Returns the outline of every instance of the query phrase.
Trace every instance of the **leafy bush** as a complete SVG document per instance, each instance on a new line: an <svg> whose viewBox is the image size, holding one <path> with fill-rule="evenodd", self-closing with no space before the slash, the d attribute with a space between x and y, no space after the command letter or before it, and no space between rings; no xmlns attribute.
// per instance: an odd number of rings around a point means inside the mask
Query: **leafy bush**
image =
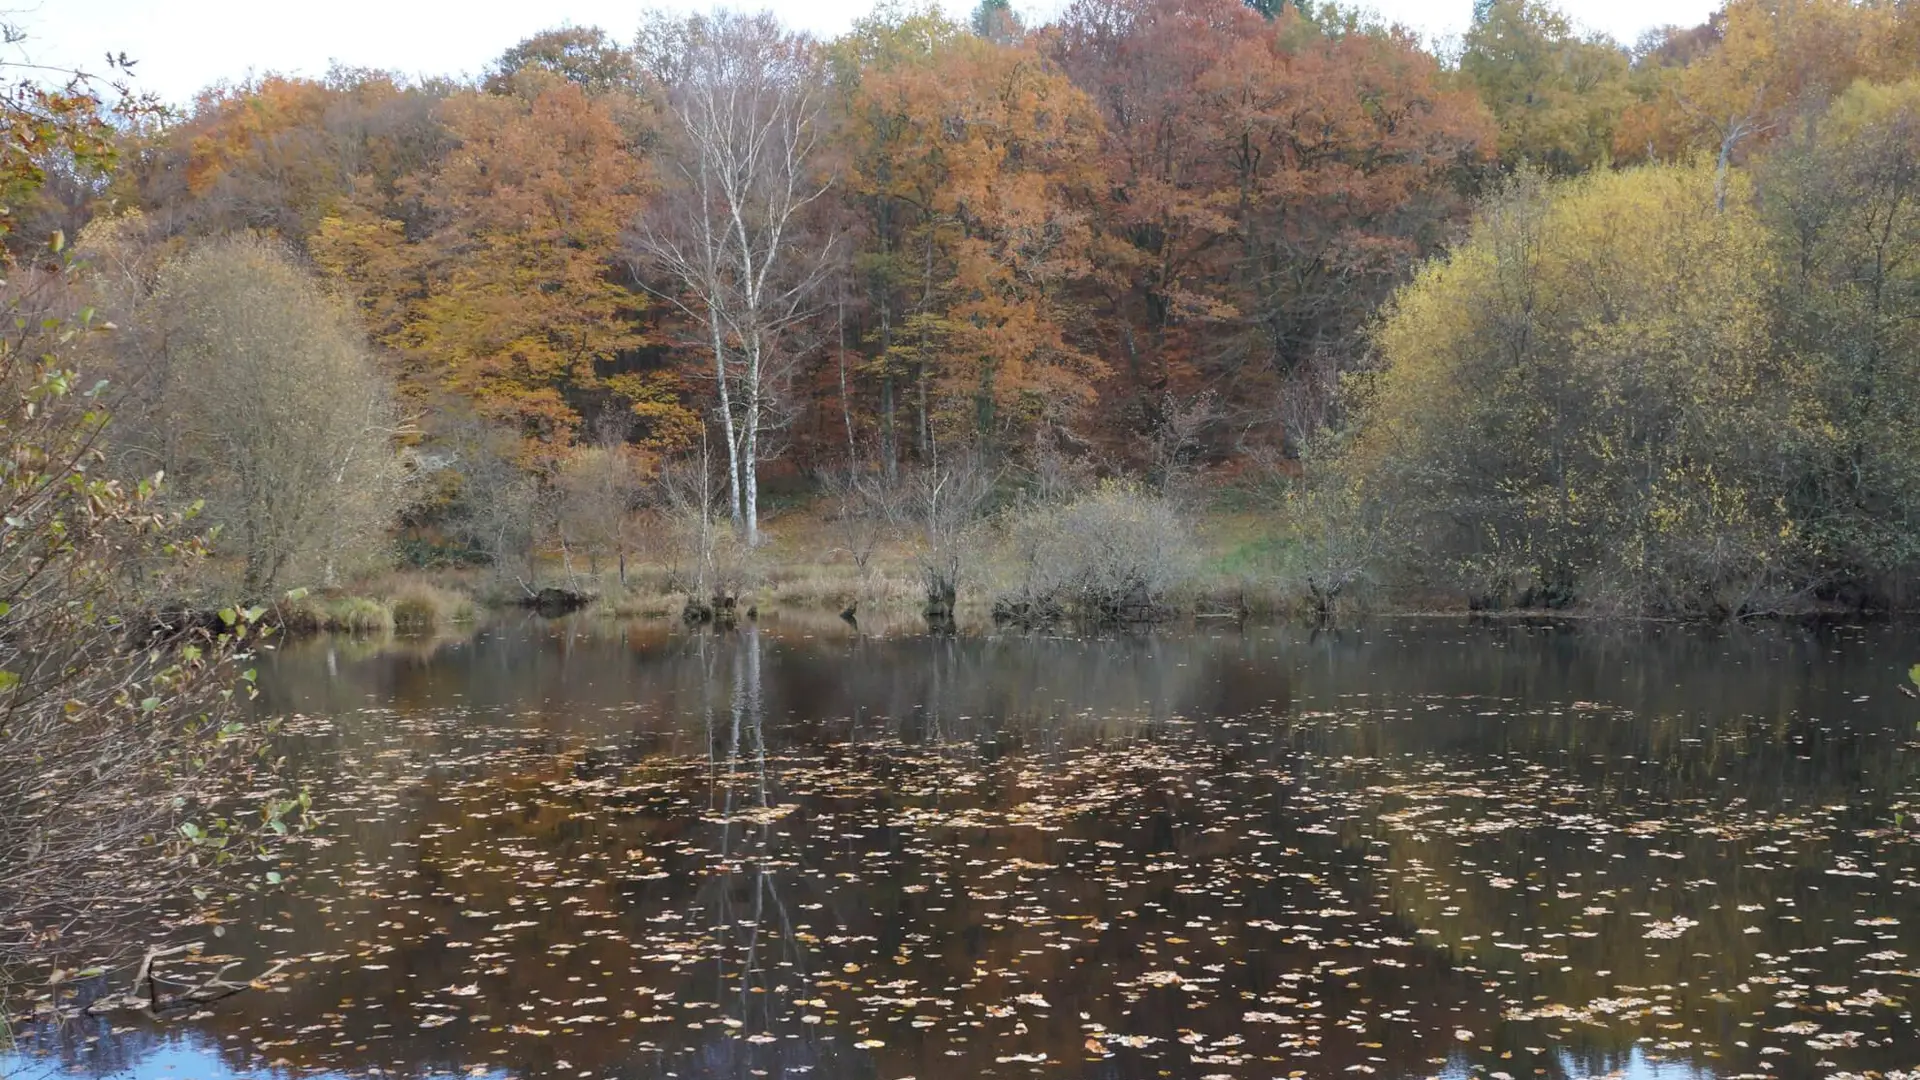
<svg viewBox="0 0 1920 1080"><path fill-rule="evenodd" d="M1587 603L1624 610L1721 614L1767 604L1792 587L1801 534L1780 495L1790 487L1794 452L1810 435L1801 381L1777 344L1769 310L1775 270L1768 238L1745 195L1720 210L1711 169L1645 168L1553 185L1525 175L1484 211L1468 241L1401 291L1377 335L1385 369L1360 387L1358 430L1335 464L1331 488L1362 504L1400 550L1411 576L1491 605Z"/></svg>
<svg viewBox="0 0 1920 1080"><path fill-rule="evenodd" d="M244 562L244 588L258 595L285 581L331 585L385 556L386 536L404 502L406 473L391 444L400 423L391 389L370 355L352 313L328 295L283 249L262 239L239 237L202 244L166 266L148 302L135 313L157 339L149 358L160 395L142 439L164 450L161 457L182 493L204 502L207 520L223 527L220 541Z"/></svg>
<svg viewBox="0 0 1920 1080"><path fill-rule="evenodd" d="M1821 599L1894 603L1920 563L1920 327L1911 315L1920 298L1920 79L1891 87L1854 86L1806 139L1784 140L1749 175L1694 166L1603 172L1556 184L1525 174L1483 209L1468 240L1399 293L1375 335L1383 367L1353 383L1357 422L1328 480L1383 530L1377 546L1398 548L1398 568L1414 581L1465 593L1473 605L1565 606L1717 617L1801 608Z"/></svg>
<svg viewBox="0 0 1920 1080"><path fill-rule="evenodd" d="M275 787L261 732L227 704L236 689L251 689L251 672L238 672L257 634L259 611L173 611L142 616L137 586L168 590L175 571L206 553L181 516L165 512L157 482L122 483L104 477L99 443L109 421L103 385L83 380L71 364L87 340L104 331L87 312L66 308L77 269L40 272L10 266L0 288L0 313L12 330L0 340L0 624L0 895L0 989L12 964L62 951L111 960L139 946L138 936L115 933L123 916L180 900L212 865L254 852L232 799L240 790L270 790L259 821L276 832L286 828L281 816L306 807Z"/></svg>
<svg viewBox="0 0 1920 1080"><path fill-rule="evenodd" d="M1014 515L1007 532L1023 577L1016 589L995 604L999 617L1041 623L1069 613L1094 621L1136 621L1161 617L1167 595L1192 577L1199 559L1191 529L1168 500L1130 483L1110 482L1066 504L1030 506Z"/></svg>
<svg viewBox="0 0 1920 1080"><path fill-rule="evenodd" d="M474 602L464 594L441 588L425 582L409 582L400 589L390 602L392 625L399 630L419 632L436 630L455 623L471 621L475 614Z"/></svg>

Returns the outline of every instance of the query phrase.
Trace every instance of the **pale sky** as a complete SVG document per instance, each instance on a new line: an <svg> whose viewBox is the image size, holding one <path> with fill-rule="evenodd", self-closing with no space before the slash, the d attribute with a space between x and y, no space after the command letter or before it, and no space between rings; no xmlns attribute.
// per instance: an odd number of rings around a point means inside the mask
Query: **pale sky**
<svg viewBox="0 0 1920 1080"><path fill-rule="evenodd" d="M463 0L191 0L6 0L3 9L31 35L18 49L28 62L99 71L103 53L123 51L137 61L138 85L173 103L186 103L199 88L220 80L237 80L251 73L322 74L336 61L349 66L387 69L410 75L478 73L506 48L540 30L564 24L601 26L622 42L630 38L648 7L711 8L710 0ZM1719 6L1718 0L1562 0L1560 6L1584 26L1631 44L1644 29L1663 24L1694 25ZM1473 0L1361 0L1362 5L1431 39L1460 34L1469 19ZM764 0L727 5L771 9L790 24L827 37L838 33L872 8L872 0ZM1013 0L1030 22L1042 21L1063 6L1065 0ZM971 9L973 0L942 0L942 6L959 16Z"/></svg>

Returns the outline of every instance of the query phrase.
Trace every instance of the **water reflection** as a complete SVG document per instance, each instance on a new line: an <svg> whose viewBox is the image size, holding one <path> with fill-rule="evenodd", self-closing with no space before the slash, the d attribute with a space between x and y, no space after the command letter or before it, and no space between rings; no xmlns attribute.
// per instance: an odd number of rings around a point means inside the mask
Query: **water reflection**
<svg viewBox="0 0 1920 1080"><path fill-rule="evenodd" d="M287 860L288 890L226 905L224 945L250 963L295 956L297 978L166 1029L96 1024L28 1039L76 1071L147 1076L256 1074L756 1077L1524 1075L1603 1076L1861 1075L1916 1065L1912 1018L1914 725L1920 706L1893 693L1920 641L1904 630L1788 627L1718 633L1402 622L1326 634L1257 627L1104 639L876 636L836 623L744 627L726 634L532 620L392 651L319 640L287 649L266 667L264 706L290 719L289 755L320 786L331 824Z"/></svg>

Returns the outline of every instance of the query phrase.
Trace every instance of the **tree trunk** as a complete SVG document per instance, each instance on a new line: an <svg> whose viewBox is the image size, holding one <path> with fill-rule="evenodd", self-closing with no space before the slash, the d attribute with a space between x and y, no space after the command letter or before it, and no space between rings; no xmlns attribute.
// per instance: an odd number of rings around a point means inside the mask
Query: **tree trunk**
<svg viewBox="0 0 1920 1080"><path fill-rule="evenodd" d="M762 394L761 385L762 351L757 341L749 350L747 379L745 388L746 408L744 439L745 443L740 459L740 464L744 502L745 541L749 549L757 548L759 540L757 484L758 436L762 421Z"/></svg>
<svg viewBox="0 0 1920 1080"><path fill-rule="evenodd" d="M717 312L709 311L708 319L715 364L716 380L723 434L728 450L728 488L732 517L736 527L740 527L743 511L740 487L741 476L739 456L720 320Z"/></svg>
<svg viewBox="0 0 1920 1080"><path fill-rule="evenodd" d="M919 364L916 369L916 418L919 455L922 462L932 462L932 441L928 411L929 407L925 364Z"/></svg>
<svg viewBox="0 0 1920 1080"><path fill-rule="evenodd" d="M889 482L896 482L898 455L895 415L895 381L890 369L882 376L880 410L881 432L881 452Z"/></svg>
<svg viewBox="0 0 1920 1080"><path fill-rule="evenodd" d="M896 428L895 380L892 366L890 305L884 298L880 309L882 373L880 411L881 437L881 454L889 483L897 482L898 443Z"/></svg>
<svg viewBox="0 0 1920 1080"><path fill-rule="evenodd" d="M858 455L849 397L846 356L844 306L842 301L837 307L839 335L839 390L848 448L848 473L850 481L858 472Z"/></svg>
<svg viewBox="0 0 1920 1080"><path fill-rule="evenodd" d="M1723 137L1717 160L1715 187L1716 205L1717 212L1725 213L1726 205L1731 154L1735 144L1739 137L1737 126L1730 126Z"/></svg>

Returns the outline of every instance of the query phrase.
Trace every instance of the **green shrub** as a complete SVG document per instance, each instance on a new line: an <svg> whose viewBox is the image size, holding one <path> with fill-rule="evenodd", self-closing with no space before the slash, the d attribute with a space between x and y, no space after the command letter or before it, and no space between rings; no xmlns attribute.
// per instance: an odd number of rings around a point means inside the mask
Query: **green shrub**
<svg viewBox="0 0 1920 1080"><path fill-rule="evenodd" d="M374 599L363 597L345 597L328 602L325 608L326 618L324 629L335 632L358 634L390 634L396 627L393 612L386 604Z"/></svg>

